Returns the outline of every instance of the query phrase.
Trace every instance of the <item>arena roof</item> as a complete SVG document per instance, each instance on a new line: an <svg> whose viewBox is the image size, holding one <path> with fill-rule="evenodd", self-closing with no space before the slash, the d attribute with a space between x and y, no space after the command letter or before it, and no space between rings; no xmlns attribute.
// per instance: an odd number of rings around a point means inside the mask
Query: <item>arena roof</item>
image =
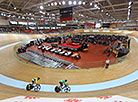
<svg viewBox="0 0 138 102"><path fill-rule="evenodd" d="M123 20L137 20L138 18L138 0L0 0L0 13L13 14L22 16L26 16L39 17L49 19L56 19L58 20L60 16L59 10L60 8L73 7L73 20L76 21L86 21L84 22L91 21L104 21ZM129 14L130 12L130 17L128 16Z"/></svg>

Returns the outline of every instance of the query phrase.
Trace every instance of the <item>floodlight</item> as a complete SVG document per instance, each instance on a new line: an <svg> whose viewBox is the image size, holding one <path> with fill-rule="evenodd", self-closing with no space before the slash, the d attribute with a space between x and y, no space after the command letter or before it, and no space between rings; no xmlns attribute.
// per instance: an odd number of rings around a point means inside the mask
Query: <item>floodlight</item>
<svg viewBox="0 0 138 102"><path fill-rule="evenodd" d="M65 1L62 1L62 4L65 5L66 4Z"/></svg>
<svg viewBox="0 0 138 102"><path fill-rule="evenodd" d="M40 6L40 9L44 9L44 7L42 6Z"/></svg>
<svg viewBox="0 0 138 102"><path fill-rule="evenodd" d="M81 5L82 3L82 1L79 1L78 4Z"/></svg>
<svg viewBox="0 0 138 102"><path fill-rule="evenodd" d="M75 1L73 3L75 6L77 2Z"/></svg>
<svg viewBox="0 0 138 102"><path fill-rule="evenodd" d="M132 5L134 3L131 1L130 0L129 5Z"/></svg>
<svg viewBox="0 0 138 102"><path fill-rule="evenodd" d="M69 1L68 4L71 5L72 3L72 1Z"/></svg>

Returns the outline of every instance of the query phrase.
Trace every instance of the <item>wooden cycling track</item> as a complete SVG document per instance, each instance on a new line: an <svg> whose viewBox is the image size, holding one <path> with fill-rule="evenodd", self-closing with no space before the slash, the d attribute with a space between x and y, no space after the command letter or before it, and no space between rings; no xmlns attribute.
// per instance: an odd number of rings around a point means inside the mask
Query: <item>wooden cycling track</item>
<svg viewBox="0 0 138 102"><path fill-rule="evenodd" d="M39 76L41 77L40 84L49 84L54 85L58 84L58 81L62 79L68 79L68 83L74 85L95 83L107 81L119 78L129 74L137 70L138 70L138 62L137 64L138 56L138 45L134 39L131 39L131 51L121 63L114 64L109 66L109 69L101 68L103 67L97 68L86 69L78 70L65 70L59 69L43 68L41 67L28 62L23 61L18 59L14 51L13 50L14 46L9 47L4 49L0 51L0 74L19 80L30 82L32 78ZM88 92L74 93L69 93L65 94L61 93L43 92L29 92L25 90L19 89L1 84L0 85L0 99L6 99L11 97L20 96L27 96L48 97L56 97L54 98L61 97L91 97L102 96L115 95L119 95L135 99L138 99L138 80L135 81L128 84L113 88L102 90ZM43 37L46 35L35 35L15 34L0 34L0 47L16 42L24 40L33 39L41 37ZM132 35L138 38L138 33L134 32Z"/></svg>

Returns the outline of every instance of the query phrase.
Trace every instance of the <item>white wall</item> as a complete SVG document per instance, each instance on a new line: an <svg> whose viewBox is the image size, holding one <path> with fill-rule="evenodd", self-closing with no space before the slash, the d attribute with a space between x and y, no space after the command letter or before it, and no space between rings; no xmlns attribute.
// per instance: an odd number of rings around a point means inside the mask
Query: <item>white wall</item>
<svg viewBox="0 0 138 102"><path fill-rule="evenodd" d="M6 20L0 17L0 25L9 25L9 24L8 20Z"/></svg>

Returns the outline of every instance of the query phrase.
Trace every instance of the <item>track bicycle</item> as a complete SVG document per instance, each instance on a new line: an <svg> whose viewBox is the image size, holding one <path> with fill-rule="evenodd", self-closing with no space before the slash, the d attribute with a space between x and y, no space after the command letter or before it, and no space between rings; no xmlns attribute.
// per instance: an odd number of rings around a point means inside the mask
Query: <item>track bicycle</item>
<svg viewBox="0 0 138 102"><path fill-rule="evenodd" d="M40 91L41 88L40 84L34 84L36 85L29 84L26 86L26 90L29 91L33 89L34 89L35 93L36 92Z"/></svg>

